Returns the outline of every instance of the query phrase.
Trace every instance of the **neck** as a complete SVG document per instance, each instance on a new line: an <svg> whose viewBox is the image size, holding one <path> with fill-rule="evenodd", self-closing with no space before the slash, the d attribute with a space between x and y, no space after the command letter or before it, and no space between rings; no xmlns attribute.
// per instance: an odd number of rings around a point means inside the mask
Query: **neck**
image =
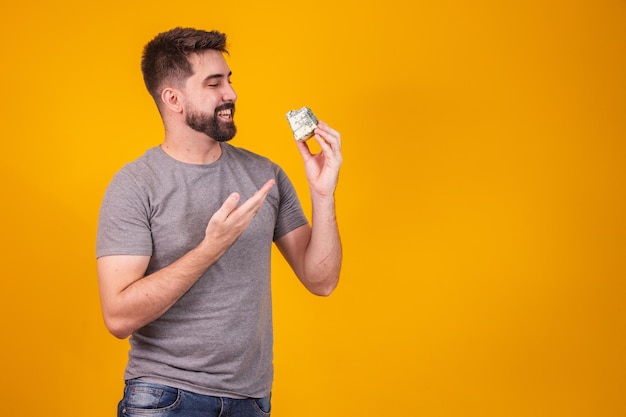
<svg viewBox="0 0 626 417"><path fill-rule="evenodd" d="M165 139L161 147L169 156L181 162L192 164L209 164L218 160L222 152L220 143L202 133L192 131L182 135L166 131Z"/></svg>

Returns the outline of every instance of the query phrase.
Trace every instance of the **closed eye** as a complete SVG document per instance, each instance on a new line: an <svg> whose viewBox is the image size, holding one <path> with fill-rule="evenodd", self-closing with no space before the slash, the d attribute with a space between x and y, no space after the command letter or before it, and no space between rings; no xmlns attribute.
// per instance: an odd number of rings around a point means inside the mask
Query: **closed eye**
<svg viewBox="0 0 626 417"><path fill-rule="evenodd" d="M204 81L208 87L215 88L219 87L222 83L222 82L225 78L230 85L232 83L230 79L232 72L227 73L229 74L213 74L206 77Z"/></svg>

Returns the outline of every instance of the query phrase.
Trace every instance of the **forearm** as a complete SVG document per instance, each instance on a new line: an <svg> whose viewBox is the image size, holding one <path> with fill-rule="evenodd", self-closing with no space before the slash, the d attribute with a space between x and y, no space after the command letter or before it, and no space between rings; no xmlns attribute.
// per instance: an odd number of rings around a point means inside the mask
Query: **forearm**
<svg viewBox="0 0 626 417"><path fill-rule="evenodd" d="M157 319L179 300L220 256L219 252L203 243L186 254L170 265L149 275L136 278L132 283L103 300L103 308L106 324L112 334L119 338L125 338L147 324ZM99 269L106 269L108 274L116 273L107 263L107 259L102 257L103 266L99 265Z"/></svg>
<svg viewBox="0 0 626 417"><path fill-rule="evenodd" d="M342 249L336 219L334 193L337 185L340 166L342 162L341 147L341 135L325 123L319 120L314 136L321 149L320 153L312 154L306 142L301 141L297 142L299 150L304 162L306 174L311 194L312 210L312 221L311 228L294 234L292 239L285 239L283 253L287 254L290 263L305 286L312 292L319 295L329 295L337 285L342 261Z"/></svg>
<svg viewBox="0 0 626 417"><path fill-rule="evenodd" d="M311 236L305 254L303 267L305 284L309 290L318 295L329 295L335 288L338 282L342 261L342 247L336 219L335 200L333 196L321 198L313 198Z"/></svg>

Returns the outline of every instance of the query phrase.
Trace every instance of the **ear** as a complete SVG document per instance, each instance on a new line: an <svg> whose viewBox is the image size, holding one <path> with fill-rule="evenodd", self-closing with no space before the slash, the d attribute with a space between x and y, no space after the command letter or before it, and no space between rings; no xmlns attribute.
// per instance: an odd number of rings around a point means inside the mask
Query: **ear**
<svg viewBox="0 0 626 417"><path fill-rule="evenodd" d="M161 94L161 100L164 106L170 110L174 112L181 112L183 108L180 91L173 88L168 87L163 90Z"/></svg>

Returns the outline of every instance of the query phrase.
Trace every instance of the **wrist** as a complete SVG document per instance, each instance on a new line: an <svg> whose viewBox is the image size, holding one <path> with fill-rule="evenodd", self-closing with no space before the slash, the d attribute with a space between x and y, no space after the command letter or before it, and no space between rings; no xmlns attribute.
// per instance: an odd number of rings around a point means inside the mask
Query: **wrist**
<svg viewBox="0 0 626 417"><path fill-rule="evenodd" d="M335 195L334 190L330 192L326 193L317 192L313 190L311 190L311 200L313 204L332 205L334 205L335 199Z"/></svg>

